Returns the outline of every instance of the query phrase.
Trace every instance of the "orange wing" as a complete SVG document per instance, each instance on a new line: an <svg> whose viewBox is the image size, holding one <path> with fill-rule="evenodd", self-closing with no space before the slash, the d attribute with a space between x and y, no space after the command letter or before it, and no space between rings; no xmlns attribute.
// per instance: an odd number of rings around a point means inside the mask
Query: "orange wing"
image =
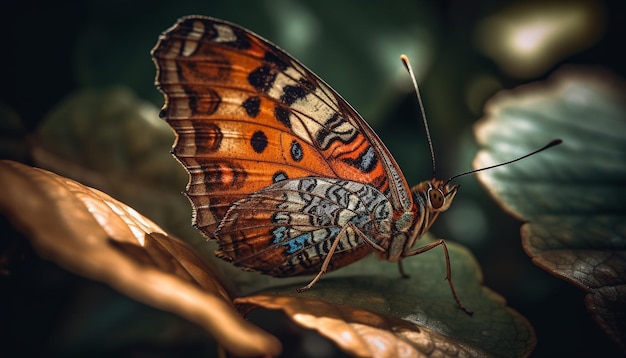
<svg viewBox="0 0 626 358"><path fill-rule="evenodd" d="M205 234L212 237L219 223L234 202L282 180L313 176L345 179L371 185L387 195L395 211L404 212L414 206L409 188L397 164L375 133L347 102L313 73L288 54L259 36L228 22L201 16L184 17L161 36L152 54L157 67L156 83L166 98L161 115L178 135L172 152L189 172L191 177L186 192L195 208L194 223Z"/></svg>

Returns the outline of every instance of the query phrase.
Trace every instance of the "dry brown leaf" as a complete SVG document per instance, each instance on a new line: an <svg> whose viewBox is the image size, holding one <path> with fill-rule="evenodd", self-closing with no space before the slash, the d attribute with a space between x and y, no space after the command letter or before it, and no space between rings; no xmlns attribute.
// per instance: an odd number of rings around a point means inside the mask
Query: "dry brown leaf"
<svg viewBox="0 0 626 358"><path fill-rule="evenodd" d="M70 271L94 280L104 282L132 298L163 310L175 313L203 327L228 351L241 356L276 355L281 351L281 344L272 336L245 321L232 306L228 293L211 271L184 242L168 235L154 223L145 218L129 207L101 192L44 170L33 168L11 161L0 161L0 210L30 241L35 250L43 257L53 261Z"/></svg>
<svg viewBox="0 0 626 358"><path fill-rule="evenodd" d="M274 310L281 310L295 322L303 327L315 330L332 341L341 349L350 355L362 357L483 357L489 355L480 349L453 339L440 333L404 320L345 305L336 304L320 300L300 297L258 295L239 298L234 300L242 312L247 313L258 307Z"/></svg>

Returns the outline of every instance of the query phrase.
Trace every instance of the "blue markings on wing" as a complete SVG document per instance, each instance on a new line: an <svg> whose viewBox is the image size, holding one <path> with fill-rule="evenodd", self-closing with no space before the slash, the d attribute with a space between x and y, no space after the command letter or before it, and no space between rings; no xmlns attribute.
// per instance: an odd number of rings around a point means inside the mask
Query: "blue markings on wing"
<svg viewBox="0 0 626 358"><path fill-rule="evenodd" d="M272 240L272 244L280 243L281 242L286 238L286 234L287 228L283 226L282 226L273 230L272 232L274 236L274 239Z"/></svg>
<svg viewBox="0 0 626 358"><path fill-rule="evenodd" d="M307 233L299 236L291 240L290 240L286 243L283 245L288 245L287 253L291 254L296 252L304 248L306 241L310 239L312 235L311 233Z"/></svg>
<svg viewBox="0 0 626 358"><path fill-rule="evenodd" d="M334 227L326 229L320 229L309 232L303 233L296 237L292 238L289 236L290 230L284 226L276 227L272 232L273 236L272 244L282 244L282 246L287 246L286 253L292 254L304 249L307 244L310 245L326 240L333 240L342 229L338 227Z"/></svg>

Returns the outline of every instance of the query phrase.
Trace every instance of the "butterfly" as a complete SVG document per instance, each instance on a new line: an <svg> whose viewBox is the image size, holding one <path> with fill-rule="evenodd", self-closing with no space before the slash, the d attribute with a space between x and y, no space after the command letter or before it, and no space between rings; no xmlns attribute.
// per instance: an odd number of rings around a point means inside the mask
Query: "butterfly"
<svg viewBox="0 0 626 358"><path fill-rule="evenodd" d="M321 79L297 60L265 39L237 25L218 19L200 16L183 17L161 35L152 55L157 68L156 85L165 96L165 104L160 114L178 135L172 152L191 175L185 192L194 207L193 224L206 236L219 242L217 256L245 269L275 276L316 275L302 290L312 287L325 272L346 266L374 252L385 261L396 262L440 246L444 249L448 281L457 305L470 314L456 294L450 275L450 264L445 242L441 240L422 247L413 247L441 213L449 209L459 187L434 178L410 187L392 155L369 125L343 98Z"/></svg>

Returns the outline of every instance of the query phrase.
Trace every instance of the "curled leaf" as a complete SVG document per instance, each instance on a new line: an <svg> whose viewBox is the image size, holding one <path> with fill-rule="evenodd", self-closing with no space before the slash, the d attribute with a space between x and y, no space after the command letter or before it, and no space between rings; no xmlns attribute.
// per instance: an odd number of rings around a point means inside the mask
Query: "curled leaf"
<svg viewBox="0 0 626 358"><path fill-rule="evenodd" d="M625 84L611 75L595 70L569 69L558 71L549 82L529 85L497 95L486 107L486 116L476 125L475 134L480 144L485 147L475 158L474 167L484 167L530 151L556 137L563 138L563 145L535 156L530 160L479 173L479 179L498 203L514 216L527 222L521 229L524 248L536 264L554 275L574 284L587 292L586 304L593 317L617 343L626 349L626 243L626 129Z"/></svg>
<svg viewBox="0 0 626 358"><path fill-rule="evenodd" d="M243 320L232 305L228 294L219 280L206 265L184 242L170 236L156 225L132 209L101 192L49 172L9 161L0 161L0 211L27 237L34 248L41 256L55 262L69 271L104 283L135 299L160 309L175 313L203 327L227 350L241 356L274 355L280 353L280 343L272 336Z"/></svg>
<svg viewBox="0 0 626 358"><path fill-rule="evenodd" d="M351 347L350 352L357 352L361 349L370 350L369 345L377 341L375 332L379 332L382 341L395 334L395 326L399 320L425 330L420 332L438 332L436 340L462 351L467 346L494 356L524 357L530 355L535 345L535 337L532 328L525 318L506 306L503 298L482 285L482 273L471 253L461 246L448 242L448 247L452 269L452 277L458 293L463 303L475 313L471 317L457 307L445 279L445 263L442 253L436 250L403 260L405 272L411 276L407 280L399 275L397 265L369 257L325 276L310 290L298 294L295 290L306 282L267 289L261 292L262 296L290 297L304 301L291 301L298 314L318 314L312 311L306 312L307 302L311 299L324 301L324 309L341 311L350 310L364 310L391 323L379 326L357 341L351 338L346 342L342 342L345 336L334 333L333 328L342 319L338 317L326 326L317 324L339 347L359 345L359 349ZM402 345L394 340L384 348L394 352ZM419 241L420 246L427 244L434 239L427 237ZM298 317L288 313L291 319L298 322ZM245 302L238 298L236 303ZM342 325L349 324L349 318ZM379 354L385 350L381 346ZM417 353L418 348L412 347Z"/></svg>
<svg viewBox="0 0 626 358"><path fill-rule="evenodd" d="M475 347L452 339L436 331L422 327L408 321L341 304L335 304L320 300L300 297L258 295L235 299L235 303L240 305L242 311L247 312L258 307L274 310L281 310L297 323L306 328L315 330L335 343L345 352L353 356L366 357L453 357L464 356L481 357L490 355Z"/></svg>

